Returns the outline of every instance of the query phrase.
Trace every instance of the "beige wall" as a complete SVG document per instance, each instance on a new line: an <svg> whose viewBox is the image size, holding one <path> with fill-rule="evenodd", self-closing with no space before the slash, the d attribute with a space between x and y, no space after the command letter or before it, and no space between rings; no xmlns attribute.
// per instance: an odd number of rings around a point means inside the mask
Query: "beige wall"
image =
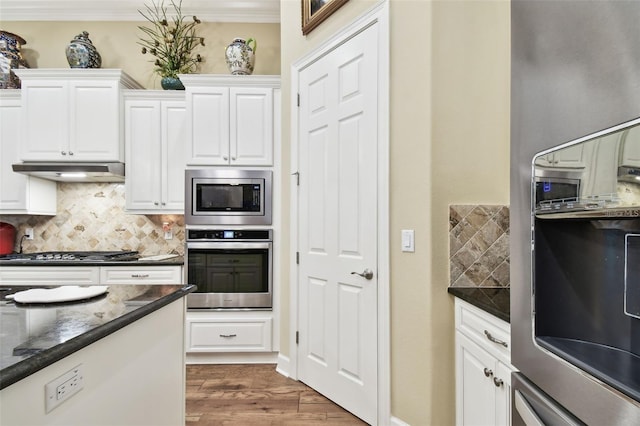
<svg viewBox="0 0 640 426"><path fill-rule="evenodd" d="M453 303L446 290L448 285L448 220L449 204L478 203L508 204L509 194L509 1L411 0L390 0L391 58L390 106L391 252L391 363L392 415L412 425L446 425L455 423ZM283 165L289 165L290 133L290 64L313 50L355 17L374 5L376 1L352 0L306 37L301 35L299 1L281 1L283 113ZM416 229L416 253L400 252L400 229ZM284 352L288 354L287 335L288 313L285 312L282 331ZM287 184L283 188L285 204L289 202Z"/></svg>
<svg viewBox="0 0 640 426"><path fill-rule="evenodd" d="M22 49L23 55L31 68L69 68L64 49L75 36L85 30L89 32L89 37L102 57L102 68L121 68L147 89L160 89L160 79L153 71L152 55L141 55L141 48L137 43L142 31L138 29L138 25L148 25L143 22L0 22L2 29L19 35L28 42ZM235 37L248 38L253 37L258 41L254 74L278 75L280 71L280 24L270 24L214 23L204 21L197 29L197 35L204 37L206 45L196 50L206 58L197 72L211 74L229 74L224 57L224 49Z"/></svg>

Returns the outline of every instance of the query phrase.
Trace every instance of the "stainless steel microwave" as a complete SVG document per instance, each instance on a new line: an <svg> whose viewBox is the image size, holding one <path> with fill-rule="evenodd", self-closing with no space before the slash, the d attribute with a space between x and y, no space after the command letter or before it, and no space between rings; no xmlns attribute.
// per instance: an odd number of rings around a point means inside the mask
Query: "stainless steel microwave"
<svg viewBox="0 0 640 426"><path fill-rule="evenodd" d="M248 170L209 168L207 169L187 169L185 175L185 224L201 226L212 225L271 225L272 219L272 172L264 170Z"/></svg>

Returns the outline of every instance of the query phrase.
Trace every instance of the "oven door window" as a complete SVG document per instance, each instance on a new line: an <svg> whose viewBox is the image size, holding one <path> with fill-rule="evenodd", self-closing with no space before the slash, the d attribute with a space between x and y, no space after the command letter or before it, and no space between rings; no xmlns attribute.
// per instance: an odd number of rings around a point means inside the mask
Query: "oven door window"
<svg viewBox="0 0 640 426"><path fill-rule="evenodd" d="M188 274L190 283L197 285L197 292L202 293L265 293L269 291L268 269L268 249L233 249L229 250L219 249L189 249L188 256Z"/></svg>
<svg viewBox="0 0 640 426"><path fill-rule="evenodd" d="M205 212L251 212L258 213L262 211L261 192L261 185L253 183L247 184L228 184L198 183L196 186L196 211Z"/></svg>

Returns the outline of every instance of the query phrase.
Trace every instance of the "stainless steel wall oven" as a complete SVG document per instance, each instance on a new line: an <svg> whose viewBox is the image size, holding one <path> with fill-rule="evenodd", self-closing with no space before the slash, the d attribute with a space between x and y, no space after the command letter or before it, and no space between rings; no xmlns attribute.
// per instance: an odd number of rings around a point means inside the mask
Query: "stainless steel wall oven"
<svg viewBox="0 0 640 426"><path fill-rule="evenodd" d="M273 296L273 229L187 229L185 260L187 282L197 286L197 291L187 296L187 308L192 309L271 309Z"/></svg>

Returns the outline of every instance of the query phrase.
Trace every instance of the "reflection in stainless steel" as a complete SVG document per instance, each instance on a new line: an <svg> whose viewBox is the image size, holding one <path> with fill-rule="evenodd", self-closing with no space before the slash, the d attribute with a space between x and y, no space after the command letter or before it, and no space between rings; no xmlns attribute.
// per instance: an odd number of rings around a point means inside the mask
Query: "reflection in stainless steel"
<svg viewBox="0 0 640 426"><path fill-rule="evenodd" d="M589 139L580 141L542 152L534 156L533 167L534 191L533 195L536 217L543 218L574 217L579 218L614 217L640 217L640 123L635 126L624 128Z"/></svg>

